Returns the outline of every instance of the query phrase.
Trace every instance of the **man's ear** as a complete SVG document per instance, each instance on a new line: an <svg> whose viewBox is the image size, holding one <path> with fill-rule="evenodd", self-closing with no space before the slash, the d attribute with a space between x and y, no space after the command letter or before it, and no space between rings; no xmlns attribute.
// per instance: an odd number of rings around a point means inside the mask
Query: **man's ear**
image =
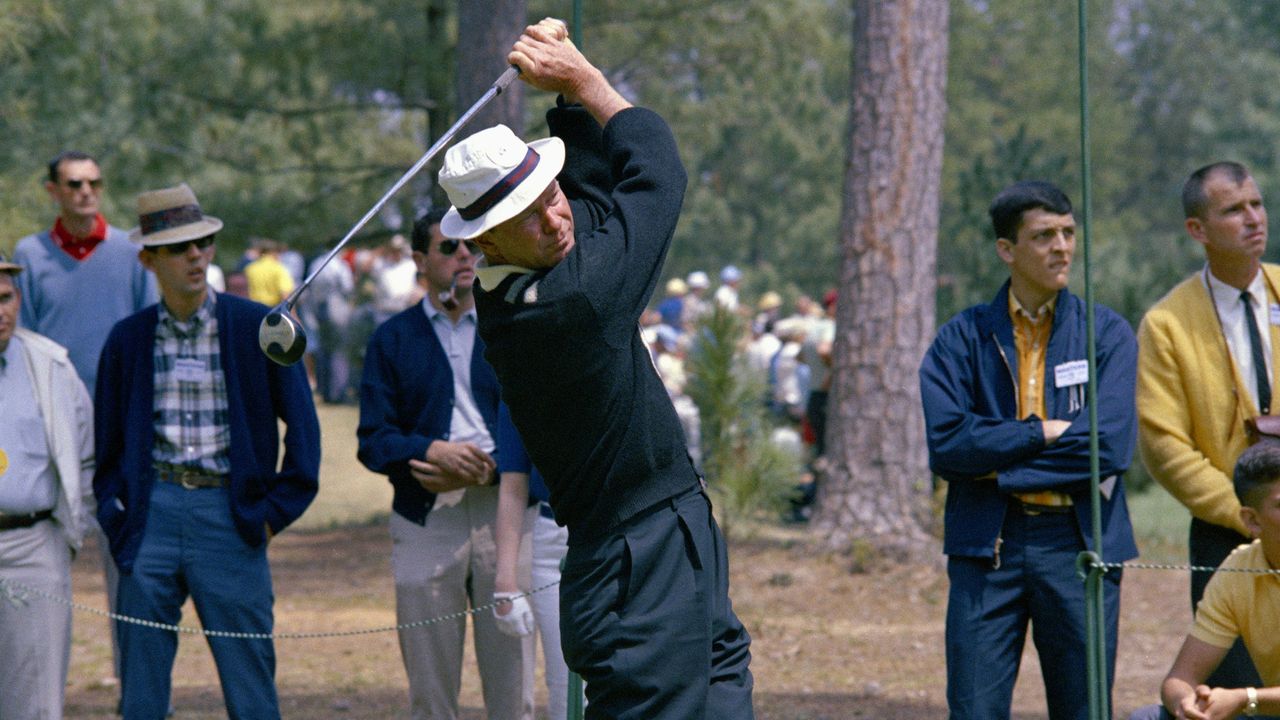
<svg viewBox="0 0 1280 720"><path fill-rule="evenodd" d="M1184 222L1186 230L1191 237L1202 244L1206 242L1205 238L1204 227L1202 220L1196 217L1187 217Z"/></svg>
<svg viewBox="0 0 1280 720"><path fill-rule="evenodd" d="M1012 250L1014 243L1008 239L1002 238L997 238L996 243L996 253L1001 260L1007 264L1012 264L1013 260L1013 252Z"/></svg>
<svg viewBox="0 0 1280 720"><path fill-rule="evenodd" d="M419 273L424 275L427 271L427 258L425 254L420 251L414 250L411 254L412 259Z"/></svg>
<svg viewBox="0 0 1280 720"><path fill-rule="evenodd" d="M152 252L144 248L143 248L138 251L138 258L141 265L147 270L154 271L151 264Z"/></svg>
<svg viewBox="0 0 1280 720"><path fill-rule="evenodd" d="M1261 536L1261 526L1255 509L1248 506L1242 506L1240 512L1240 516L1243 523L1248 530L1251 538L1255 539Z"/></svg>

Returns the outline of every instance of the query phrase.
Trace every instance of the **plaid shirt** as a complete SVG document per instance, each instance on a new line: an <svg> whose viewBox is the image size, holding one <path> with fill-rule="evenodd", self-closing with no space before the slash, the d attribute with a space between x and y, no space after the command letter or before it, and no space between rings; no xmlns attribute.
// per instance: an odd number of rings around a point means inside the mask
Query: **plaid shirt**
<svg viewBox="0 0 1280 720"><path fill-rule="evenodd" d="M179 466L210 475L225 475L230 473L228 404L220 351L217 320L214 313L215 294L209 291L203 304L187 322L178 322L161 301L154 345L155 391L154 415L156 440L152 458L156 463Z"/></svg>

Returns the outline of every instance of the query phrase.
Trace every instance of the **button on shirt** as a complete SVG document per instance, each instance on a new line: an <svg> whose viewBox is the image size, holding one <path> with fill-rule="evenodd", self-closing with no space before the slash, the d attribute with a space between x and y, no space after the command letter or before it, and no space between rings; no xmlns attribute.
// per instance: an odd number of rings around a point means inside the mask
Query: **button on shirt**
<svg viewBox="0 0 1280 720"><path fill-rule="evenodd" d="M1024 419L1033 414L1042 419L1047 418L1044 386L1046 355L1046 348L1050 338L1057 296L1040 307L1034 317L1023 307L1014 294L1009 292L1009 311L1014 326L1015 342L1018 355L1019 388L1018 401L1018 418Z"/></svg>
<svg viewBox="0 0 1280 720"><path fill-rule="evenodd" d="M474 308L464 313L456 324L444 313L434 307L425 297L421 305L449 361L453 378L453 403L449 442L470 442L486 452L493 453L496 447L472 394L470 372L477 325L477 317Z"/></svg>
<svg viewBox="0 0 1280 720"><path fill-rule="evenodd" d="M214 294L210 292L201 306L187 322L180 322L160 302L154 349L155 385L155 426L156 440L152 459L159 463L186 467L208 475L227 475L230 470L229 450L230 430L225 378L222 370Z"/></svg>
<svg viewBox="0 0 1280 720"><path fill-rule="evenodd" d="M1259 407L1257 379L1243 305L1240 299L1241 290L1233 287L1217 279L1206 269L1203 276L1214 302L1231 357L1252 400L1255 408ZM1270 302L1264 275L1259 271L1245 290L1251 294L1253 310L1263 348L1263 355L1267 363L1267 377L1273 378L1269 307Z"/></svg>
<svg viewBox="0 0 1280 720"><path fill-rule="evenodd" d="M57 497L57 480L44 429L44 422L33 391L20 339L16 335L11 338L5 351L0 354L0 513L24 514L50 510L55 506Z"/></svg>

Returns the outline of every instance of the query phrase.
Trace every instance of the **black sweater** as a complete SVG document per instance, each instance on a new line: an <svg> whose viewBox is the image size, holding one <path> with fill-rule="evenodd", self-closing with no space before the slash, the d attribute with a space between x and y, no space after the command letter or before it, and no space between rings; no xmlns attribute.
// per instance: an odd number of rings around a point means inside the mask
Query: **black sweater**
<svg viewBox="0 0 1280 720"><path fill-rule="evenodd" d="M574 212L576 245L556 267L530 275L511 274L489 293L476 286L479 331L488 348L485 355L499 377L503 395L532 459L546 479L557 521L568 527L570 545L596 539L637 513L694 486L699 480L688 454L681 426L639 334L638 321L655 288L677 222L687 180L669 126L654 112L635 107L617 113L603 130L582 107L561 105L548 113L549 126L567 145L566 165L558 178Z"/></svg>

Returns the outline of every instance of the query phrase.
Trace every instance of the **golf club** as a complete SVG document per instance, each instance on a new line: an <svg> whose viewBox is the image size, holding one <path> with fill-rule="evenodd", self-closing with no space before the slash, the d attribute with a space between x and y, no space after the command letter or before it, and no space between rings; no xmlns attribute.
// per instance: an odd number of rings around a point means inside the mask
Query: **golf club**
<svg viewBox="0 0 1280 720"><path fill-rule="evenodd" d="M377 202L347 233L342 239L315 267L310 274L284 301L271 310L261 323L259 333L259 347L274 362L287 366L296 363L304 354L307 342L305 328L291 313L300 296L319 273L384 205L399 190L423 168L453 137L469 120L495 97L503 92L519 74L519 69L513 66L507 69L490 87L426 152Z"/></svg>

